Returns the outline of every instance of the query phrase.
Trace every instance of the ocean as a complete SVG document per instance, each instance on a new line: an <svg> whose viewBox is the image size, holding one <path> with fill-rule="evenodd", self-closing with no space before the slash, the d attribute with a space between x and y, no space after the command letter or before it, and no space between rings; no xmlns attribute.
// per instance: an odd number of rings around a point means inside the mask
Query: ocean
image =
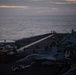
<svg viewBox="0 0 76 75"><path fill-rule="evenodd" d="M59 33L70 33L72 29L76 30L76 15L46 15L42 16L44 15L38 16L32 16L18 15L9 15L11 16L3 15L4 16L0 15L0 39L14 39L14 40L18 39L25 38L38 35L49 33L52 31L55 31Z"/></svg>

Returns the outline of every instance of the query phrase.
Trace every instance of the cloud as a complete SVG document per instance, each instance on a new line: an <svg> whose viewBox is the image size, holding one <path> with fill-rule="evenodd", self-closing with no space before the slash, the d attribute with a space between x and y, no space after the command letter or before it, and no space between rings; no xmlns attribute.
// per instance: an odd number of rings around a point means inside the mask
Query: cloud
<svg viewBox="0 0 76 75"><path fill-rule="evenodd" d="M37 11L39 13L44 13L55 12L59 10L59 8L54 8L42 7L36 7L34 8L36 12Z"/></svg>
<svg viewBox="0 0 76 75"><path fill-rule="evenodd" d="M62 1L53 1L47 2L53 4L59 4L57 5L62 4L72 4L76 3L76 0L66 0Z"/></svg>
<svg viewBox="0 0 76 75"><path fill-rule="evenodd" d="M68 4L65 2L52 2L52 1L49 3L54 4Z"/></svg>
<svg viewBox="0 0 76 75"><path fill-rule="evenodd" d="M64 0L72 3L76 3L76 0Z"/></svg>
<svg viewBox="0 0 76 75"><path fill-rule="evenodd" d="M76 2L76 0L65 0L67 1L71 1Z"/></svg>
<svg viewBox="0 0 76 75"><path fill-rule="evenodd" d="M30 7L28 6L2 6L4 5L0 6L0 8L4 8L11 9L28 9Z"/></svg>
<svg viewBox="0 0 76 75"><path fill-rule="evenodd" d="M58 13L65 14L61 12L65 12L67 15L67 12L74 12L76 11L76 0L6 0L8 1L4 0L1 0L0 3L0 11L1 9L0 13L1 11L3 15L3 11L6 11L10 13L10 11L14 11L12 12L16 11L14 12L17 13L24 14L22 13L27 14L39 14L37 13L44 14L42 13L47 14L55 14L53 13L57 14L55 13L60 14ZM73 13L69 13L71 14Z"/></svg>
<svg viewBox="0 0 76 75"><path fill-rule="evenodd" d="M60 9L58 8L52 8L52 10L57 11Z"/></svg>

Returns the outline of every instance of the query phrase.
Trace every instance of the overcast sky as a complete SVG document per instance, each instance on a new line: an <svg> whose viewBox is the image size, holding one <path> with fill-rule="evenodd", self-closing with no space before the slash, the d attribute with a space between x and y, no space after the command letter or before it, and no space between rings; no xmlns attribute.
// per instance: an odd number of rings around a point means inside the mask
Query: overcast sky
<svg viewBox="0 0 76 75"><path fill-rule="evenodd" d="M76 0L0 0L0 15L6 15L4 14L9 15L15 14L18 15L22 14L20 15L76 15Z"/></svg>

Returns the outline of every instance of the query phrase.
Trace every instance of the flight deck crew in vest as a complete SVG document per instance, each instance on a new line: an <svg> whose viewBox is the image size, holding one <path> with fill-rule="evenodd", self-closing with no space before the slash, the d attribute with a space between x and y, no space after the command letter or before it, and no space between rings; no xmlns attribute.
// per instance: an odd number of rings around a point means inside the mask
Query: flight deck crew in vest
<svg viewBox="0 0 76 75"><path fill-rule="evenodd" d="M57 54L57 46L55 42L52 42L51 47L51 55L54 56Z"/></svg>

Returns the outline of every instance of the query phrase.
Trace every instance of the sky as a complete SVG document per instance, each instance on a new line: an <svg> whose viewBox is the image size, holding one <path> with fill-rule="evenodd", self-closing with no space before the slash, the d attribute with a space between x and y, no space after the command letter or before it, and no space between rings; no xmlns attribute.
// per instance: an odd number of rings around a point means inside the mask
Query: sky
<svg viewBox="0 0 76 75"><path fill-rule="evenodd" d="M76 0L0 0L0 15L14 15L12 14L17 15L76 15Z"/></svg>

